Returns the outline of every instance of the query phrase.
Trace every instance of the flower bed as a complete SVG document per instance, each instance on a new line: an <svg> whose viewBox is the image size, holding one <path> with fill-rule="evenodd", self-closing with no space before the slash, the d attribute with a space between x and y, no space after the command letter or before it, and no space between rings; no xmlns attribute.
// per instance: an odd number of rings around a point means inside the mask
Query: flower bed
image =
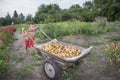
<svg viewBox="0 0 120 80"><path fill-rule="evenodd" d="M7 76L6 75L6 73L8 69L8 62L10 58L10 55L8 53L9 47L11 43L13 40L14 34L14 30L15 32L16 28L10 27L5 28L7 27L3 28L5 27L1 28L0 29L0 78L3 77Z"/></svg>

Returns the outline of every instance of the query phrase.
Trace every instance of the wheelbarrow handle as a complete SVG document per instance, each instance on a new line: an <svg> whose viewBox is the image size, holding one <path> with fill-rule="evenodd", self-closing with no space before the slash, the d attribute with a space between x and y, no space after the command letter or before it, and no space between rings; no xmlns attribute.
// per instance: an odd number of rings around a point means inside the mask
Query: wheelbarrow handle
<svg viewBox="0 0 120 80"><path fill-rule="evenodd" d="M42 33L50 40L52 40L43 30L39 29L41 33Z"/></svg>

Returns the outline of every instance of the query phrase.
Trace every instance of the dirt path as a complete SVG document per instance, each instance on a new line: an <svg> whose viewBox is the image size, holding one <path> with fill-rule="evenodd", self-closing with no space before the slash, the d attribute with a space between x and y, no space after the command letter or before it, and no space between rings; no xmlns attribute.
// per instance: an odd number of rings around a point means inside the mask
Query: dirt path
<svg viewBox="0 0 120 80"><path fill-rule="evenodd" d="M116 70L114 68L110 67L108 60L105 54L104 55L103 46L104 48L103 42L104 44L107 40L104 38L110 34L106 35L104 35L100 37L88 37L84 36L70 37L65 37L62 41L72 44L76 44L75 45L87 47L91 45L96 42L100 43L95 46L94 47L91 52L87 57L83 59L83 61L80 65L77 71L69 73L70 75L63 79L66 80L119 80L120 78L120 73ZM24 51L23 40L19 32L17 31L15 34L15 35L17 39L13 44L9 53L10 53L11 57L10 62L10 69L8 73L10 74L6 80L47 80L41 69L42 69L42 60L40 60L34 55L33 48L29 49L29 52L25 54ZM120 34L118 35L117 33L118 37Z"/></svg>
<svg viewBox="0 0 120 80"><path fill-rule="evenodd" d="M69 38L68 37L63 39L63 41L67 42L68 43L77 45L85 47L87 47L91 45L93 45L94 46L91 52L88 56L83 59L83 61L79 67L79 70L75 72L79 75L79 78L76 80L119 80L120 78L120 72L119 72L114 68L110 66L108 59L104 52L104 44L108 42L108 39L106 38L111 37L120 36L120 33L115 32L115 33L110 34L112 33L110 33L96 37L88 37L84 36ZM76 79L75 78L74 76L72 80Z"/></svg>
<svg viewBox="0 0 120 80"><path fill-rule="evenodd" d="M32 49L31 47L28 51L28 53L24 53L24 49L25 51L23 43L23 39L20 33L18 31L15 33L15 37L17 38L12 45L10 52L9 52L11 56L11 58L9 62L10 64L10 69L8 73L10 73L10 74L7 80L48 80L44 77L44 73L43 75L41 68L42 69L41 67L42 61L37 58L37 56L35 56L34 51L33 47Z"/></svg>
<svg viewBox="0 0 120 80"><path fill-rule="evenodd" d="M80 72L79 76L83 78L82 80L116 80L120 79L119 73L120 75L120 73L116 72L118 71L114 69L111 68L113 67L110 67L108 60L106 56L102 50L104 50L103 47L104 46L97 46L99 47L94 47L93 50L95 50L91 52L91 54L87 56L84 62L81 66L78 72L79 74Z"/></svg>

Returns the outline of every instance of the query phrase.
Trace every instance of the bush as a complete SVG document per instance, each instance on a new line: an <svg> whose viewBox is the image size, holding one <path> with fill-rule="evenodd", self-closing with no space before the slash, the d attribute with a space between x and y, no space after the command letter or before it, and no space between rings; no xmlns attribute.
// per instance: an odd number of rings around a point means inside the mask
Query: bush
<svg viewBox="0 0 120 80"><path fill-rule="evenodd" d="M107 33L105 32L115 31L115 27L111 27L110 25L103 25L105 26L99 25L99 23L94 24L92 23L85 22L73 21L74 22L69 21L67 22L61 22L55 23L41 24L35 24L42 29L46 34L52 38L62 38L63 36L74 35L80 35L84 34L85 35L90 35L88 36L93 35L97 35ZM37 37L41 39L47 38L43 35L43 34L39 32L38 34L37 32ZM19 27L18 27L21 33L21 28L23 27L27 30L28 28L26 24L21 24L23 25L19 25Z"/></svg>
<svg viewBox="0 0 120 80"><path fill-rule="evenodd" d="M7 75L7 71L9 67L8 60L9 62L10 56L7 52L8 52L8 51L7 47L6 49L4 48L5 49L0 49L0 78L6 77Z"/></svg>
<svg viewBox="0 0 120 80"><path fill-rule="evenodd" d="M112 43L106 44L105 48L105 52L108 57L109 60L111 65L112 65L119 69L120 72L120 42L115 42L117 43Z"/></svg>
<svg viewBox="0 0 120 80"><path fill-rule="evenodd" d="M1 28L0 31L0 78L3 77L7 76L6 75L6 71L7 72L9 66L7 65L9 65L8 62L8 61L10 58L9 54L7 54L8 50L9 50L9 46L11 45L9 45L13 40L14 33L15 29L15 26L14 28L12 27L6 27L8 28L5 27L3 28Z"/></svg>
<svg viewBox="0 0 120 80"><path fill-rule="evenodd" d="M8 61L6 60L0 60L0 78L7 76L6 75L6 74L8 67Z"/></svg>
<svg viewBox="0 0 120 80"><path fill-rule="evenodd" d="M95 35L102 34L106 32L108 32L112 29L108 26L100 27L94 24L84 22L80 22L76 21L74 22L66 22L52 23L40 25L42 30L46 33L52 38L58 38L59 36L59 38L64 36L73 35L79 35L83 34L88 35ZM44 34L40 34L41 38L45 38L46 37L42 35ZM38 38L38 35L37 36Z"/></svg>
<svg viewBox="0 0 120 80"><path fill-rule="evenodd" d="M18 30L19 30L20 34L22 33L22 28L25 28L25 30L28 30L28 25L26 24L22 24L20 25L16 25Z"/></svg>
<svg viewBox="0 0 120 80"><path fill-rule="evenodd" d="M107 23L107 18L103 17L96 17L95 19L96 25L100 26L105 27Z"/></svg>
<svg viewBox="0 0 120 80"><path fill-rule="evenodd" d="M6 75L6 73L9 67L8 65L7 52L9 50L5 49L0 49L1 53L0 51L0 78L3 77L7 76Z"/></svg>

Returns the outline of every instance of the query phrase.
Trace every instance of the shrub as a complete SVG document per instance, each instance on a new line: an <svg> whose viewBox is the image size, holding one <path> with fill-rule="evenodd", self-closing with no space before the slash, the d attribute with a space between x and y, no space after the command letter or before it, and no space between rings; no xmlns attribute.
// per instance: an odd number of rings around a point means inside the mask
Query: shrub
<svg viewBox="0 0 120 80"><path fill-rule="evenodd" d="M116 27L111 27L110 25L103 25L105 26L99 25L99 23L94 24L86 22L72 21L74 22L69 21L67 22L61 22L55 23L41 24L35 24L39 27L47 34L52 38L62 38L63 36L74 35L83 35L81 34L88 35L96 35L103 34L107 32L115 31L115 30L114 28ZM38 34L37 32L37 37L42 39L46 38L44 35L39 32ZM28 28L26 24L21 24L23 25L19 25L19 29L21 33L21 28L24 27L27 31L27 27Z"/></svg>
<svg viewBox="0 0 120 80"><path fill-rule="evenodd" d="M41 25L40 25L42 30L46 32L44 33L47 33L51 38L55 38L71 35L79 35L83 34L88 35L95 35L102 34L106 32L108 32L112 29L108 26L100 27L94 24L83 22L76 21L74 22L66 22L52 23ZM46 37L42 35L44 34L40 34L41 38L45 38Z"/></svg>
<svg viewBox="0 0 120 80"><path fill-rule="evenodd" d="M9 27L6 28L6 27L2 28L0 30L0 78L3 77L7 76L6 75L6 71L7 72L9 66L7 65L9 65L8 62L8 61L10 58L9 54L7 54L7 53L9 49L9 46L11 45L9 45L13 40L14 33L13 33L15 30L15 28Z"/></svg>
<svg viewBox="0 0 120 80"><path fill-rule="evenodd" d="M97 17L96 16L95 21L98 26L102 26L102 27L106 26L107 22L107 18L103 17Z"/></svg>
<svg viewBox="0 0 120 80"><path fill-rule="evenodd" d="M9 66L8 62L9 58L10 58L7 53L8 49L0 49L0 77L5 77L6 75L6 73L9 67L8 64Z"/></svg>
<svg viewBox="0 0 120 80"><path fill-rule="evenodd" d="M6 60L0 60L0 78L7 76L6 75L6 74L8 67L8 61Z"/></svg>
<svg viewBox="0 0 120 80"><path fill-rule="evenodd" d="M116 43L112 43L106 44L105 48L105 52L108 57L109 60L111 65L112 65L119 69L120 72L120 42L114 42Z"/></svg>

